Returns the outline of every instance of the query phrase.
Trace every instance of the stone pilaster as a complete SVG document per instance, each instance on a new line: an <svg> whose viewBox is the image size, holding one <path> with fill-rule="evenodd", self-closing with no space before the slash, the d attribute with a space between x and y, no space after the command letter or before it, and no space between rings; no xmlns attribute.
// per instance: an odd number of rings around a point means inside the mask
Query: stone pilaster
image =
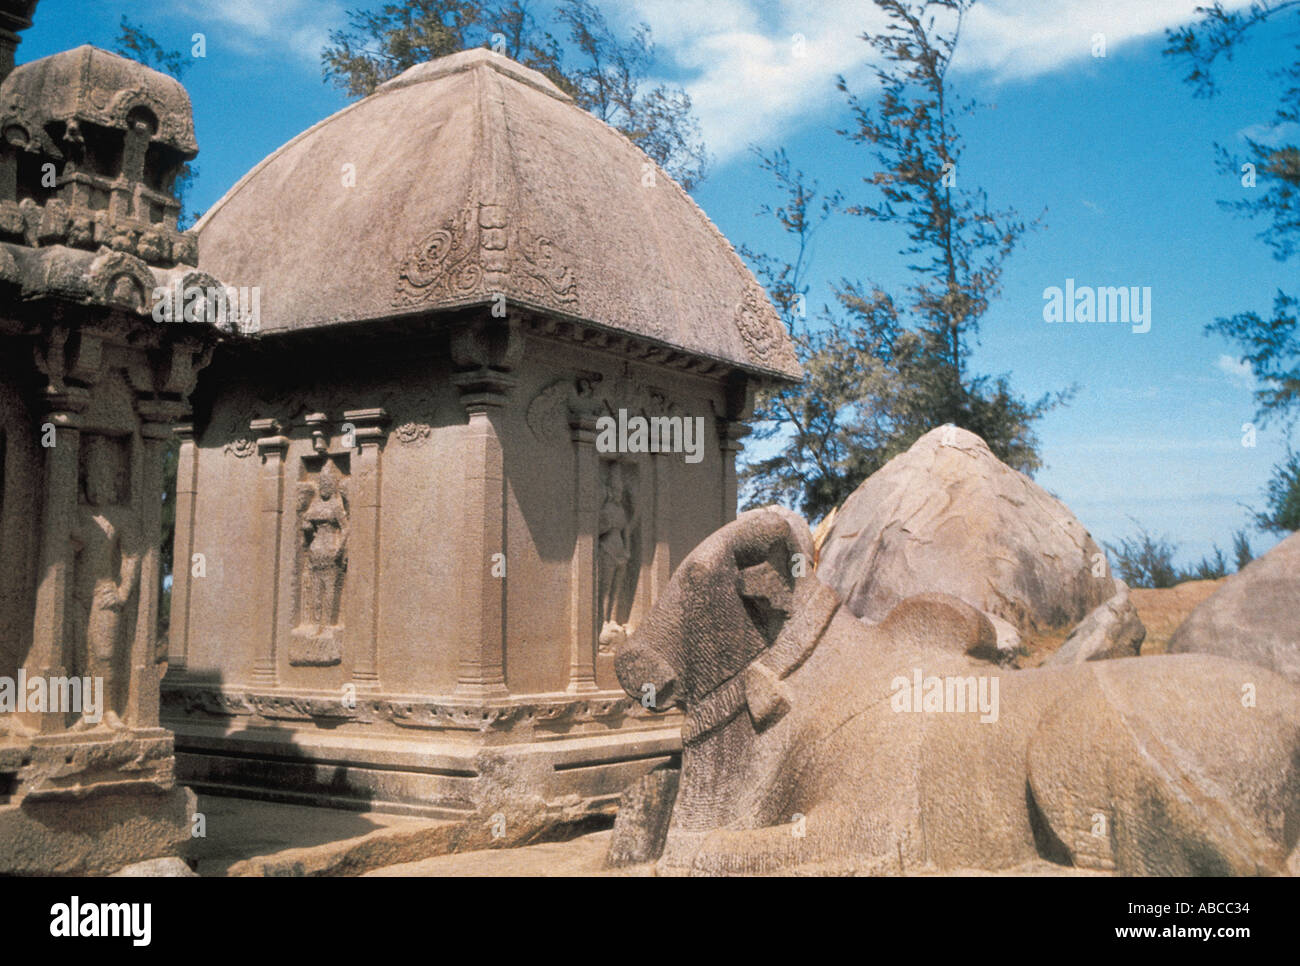
<svg viewBox="0 0 1300 966"><path fill-rule="evenodd" d="M379 612L378 579L380 569L382 486L382 454L387 435L388 414L380 408L345 411L343 419L352 429L345 433L345 442L354 442L355 450L351 463L351 522L348 553L350 590L355 606L349 621L355 629L350 635L356 646L352 680L359 690L373 690L379 688L377 657Z"/></svg>
<svg viewBox="0 0 1300 966"><path fill-rule="evenodd" d="M752 431L746 423L727 420L717 420L717 429L723 467L722 503L720 509L721 525L725 525L736 518L738 503L738 479L736 465L737 454L743 449L742 439Z"/></svg>
<svg viewBox="0 0 1300 966"><path fill-rule="evenodd" d="M19 33L32 25L32 16L38 0L13 0L0 8L0 82L12 71L14 66L15 50L21 40Z"/></svg>
<svg viewBox="0 0 1300 966"><path fill-rule="evenodd" d="M463 438L465 500L461 503L465 514L462 547L461 625L462 635L460 669L456 692L468 696L483 697L506 696L505 676L506 577L493 575L494 554L508 555L505 509L506 494L503 455L496 424L514 381L499 375L481 371L455 376L469 420Z"/></svg>
<svg viewBox="0 0 1300 966"><path fill-rule="evenodd" d="M132 499L139 510L141 530L146 536L140 563L135 634L130 646L130 666L125 722L134 728L153 728L159 725L159 689L161 676L156 642L161 573L160 535L161 531L161 504L157 495L163 492L163 458L173 422L183 415L185 407L178 403L141 401L138 405L143 458L141 478L142 493Z"/></svg>
<svg viewBox="0 0 1300 966"><path fill-rule="evenodd" d="M479 698L505 697L508 693L505 681L507 582L509 578L506 505L508 496L498 423L516 381L509 374L523 352L523 341L516 320L479 316L454 330L449 350L456 370L453 378L469 420L462 437L465 496L462 505L465 515L462 533L461 640L457 695ZM493 557L502 553L507 568L505 577L493 575Z"/></svg>
<svg viewBox="0 0 1300 966"><path fill-rule="evenodd" d="M67 674L66 636L70 628L69 609L75 560L72 538L77 514L80 446L79 416L89 402L89 390L64 386L46 394L46 415L38 436L53 443L45 449L43 493L39 553L39 571L33 619L32 645L24 666L28 677L40 675L46 679ZM41 733L60 732L66 725L57 714L30 713L22 716L24 725Z"/></svg>
<svg viewBox="0 0 1300 966"><path fill-rule="evenodd" d="M669 582L671 575L671 562L670 543L667 522L671 509L669 480L670 476L669 468L672 457L666 454L655 454L651 461L653 480L651 532L654 544L650 576L650 605L657 601Z"/></svg>
<svg viewBox="0 0 1300 966"><path fill-rule="evenodd" d="M600 501L599 459L595 447L595 415L584 412L574 412L570 419L571 438L574 444L575 479L574 484L575 540L571 565L570 636L570 659L568 692L579 693L598 690L595 671L595 658L599 632L599 616L597 612L597 547Z"/></svg>
<svg viewBox="0 0 1300 966"><path fill-rule="evenodd" d="M188 661L190 604L193 575L195 508L197 477L197 448L195 444L193 423L183 423L175 426L173 432L180 444L179 449L177 475L175 527L173 549L173 576L167 657L169 674L184 675Z"/></svg>
<svg viewBox="0 0 1300 966"><path fill-rule="evenodd" d="M723 487L720 517L722 526L735 519L738 505L738 482L736 468L736 454L744 448L740 440L752 431L745 421L752 417L755 394L755 387L750 377L740 372L732 372L726 381L723 411L717 417L717 431L723 466Z"/></svg>
<svg viewBox="0 0 1300 966"><path fill-rule="evenodd" d="M261 477L259 483L259 515L262 521L259 530L259 556L262 568L257 581L257 604L255 612L265 640L264 650L254 663L253 677L255 685L275 686L278 680L278 639L279 631L278 604L280 577L281 540L284 500L284 471L290 441L282 432L282 425L273 418L251 420L250 428L258 437L256 443L261 465Z"/></svg>

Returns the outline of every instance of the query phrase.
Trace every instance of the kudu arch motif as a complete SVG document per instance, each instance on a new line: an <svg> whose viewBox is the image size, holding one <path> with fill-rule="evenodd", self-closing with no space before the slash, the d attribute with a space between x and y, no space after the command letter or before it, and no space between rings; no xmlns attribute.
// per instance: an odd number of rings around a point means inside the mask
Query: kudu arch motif
<svg viewBox="0 0 1300 966"><path fill-rule="evenodd" d="M771 508L747 512L702 542L679 567L659 601L616 656L619 681L631 695L653 692L659 709L679 704L686 712L680 785L659 867L661 872L756 873L789 869L899 873L925 869L1005 869L1042 859L1123 874L1264 874L1297 870L1296 840L1300 825L1300 690L1266 669L1206 656L1149 657L1031 670L1003 670L982 659L995 635L985 616L958 599L933 593L906 599L878 625L864 625L813 575L797 576L794 554L813 552L807 525L790 511ZM918 668L937 676L998 675L1002 712L989 722L977 714L899 714L891 704L892 683ZM1243 755L1223 735L1258 735L1253 755ZM1240 700L1246 683L1255 687L1255 703Z"/></svg>

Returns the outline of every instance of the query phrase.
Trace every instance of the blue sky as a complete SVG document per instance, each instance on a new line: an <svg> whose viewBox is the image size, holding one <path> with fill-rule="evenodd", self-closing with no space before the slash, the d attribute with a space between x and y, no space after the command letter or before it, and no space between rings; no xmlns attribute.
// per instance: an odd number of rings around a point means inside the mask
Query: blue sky
<svg viewBox="0 0 1300 966"><path fill-rule="evenodd" d="M1260 427L1254 449L1242 446L1242 428L1255 414L1248 379L1234 363L1234 346L1202 332L1215 317L1249 309L1267 313L1277 288L1300 289L1300 265L1276 262L1255 234L1262 228L1218 208L1217 200L1237 198L1247 189L1215 170L1213 144L1234 145L1269 122L1279 87L1265 72L1295 55L1300 19L1294 16L1259 33L1221 73L1221 96L1199 101L1181 81L1182 65L1161 56L1164 28L1189 21L1196 1L1000 0L979 4L967 22L953 76L958 92L991 105L964 124L967 153L958 179L986 188L994 205L1045 218L1006 265L1003 293L986 317L972 366L987 373L1008 373L1016 389L1030 398L1077 382L1079 395L1038 424L1045 466L1037 481L1065 501L1100 541L1133 533L1135 520L1180 545L1187 564L1247 524L1272 467L1284 454L1283 426ZM866 0L806 4L752 0L639 0L601 5L614 23L649 22L658 43L657 72L691 92L716 164L695 197L732 242L780 252L784 239L754 211L775 193L745 149L784 146L796 166L853 201L870 198L860 180L871 172L867 153L834 133L848 118L833 78L843 72L855 91L870 94L867 45L857 37L877 22ZM264 155L348 102L321 79L318 52L330 29L344 25L346 4L332 0L182 0L169 4L123 0L42 0L17 54L22 62L85 42L112 48L121 14L147 27L165 47L189 49L194 32L204 33L207 57L195 59L183 79L193 99L200 152L192 206L203 211ZM812 257L810 307L815 313L839 278L879 281L897 292L904 278L895 230L842 215L820 230ZM1125 326L1049 325L1042 320L1043 290L1069 278L1081 285L1151 287L1152 329L1138 335ZM1091 56L1097 33L1105 34L1106 57ZM1257 551L1277 539L1255 534Z"/></svg>

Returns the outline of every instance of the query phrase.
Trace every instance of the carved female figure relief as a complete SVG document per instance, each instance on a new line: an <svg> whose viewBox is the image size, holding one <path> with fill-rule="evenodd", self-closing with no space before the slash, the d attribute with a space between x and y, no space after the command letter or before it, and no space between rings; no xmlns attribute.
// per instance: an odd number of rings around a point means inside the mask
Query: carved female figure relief
<svg viewBox="0 0 1300 966"><path fill-rule="evenodd" d="M332 475L328 472L321 475L317 494L303 515L301 524L306 560L303 613L304 623L318 627L334 625L337 621L338 599L346 563L347 515Z"/></svg>
<svg viewBox="0 0 1300 966"><path fill-rule="evenodd" d="M349 517L345 492L333 463L327 461L319 474L315 486L304 489L299 521L300 547L300 582L298 622L293 634L296 646L291 649L290 659L292 664L321 666L339 663L341 659L341 641L340 602L347 565L347 544Z"/></svg>
<svg viewBox="0 0 1300 966"><path fill-rule="evenodd" d="M107 437L92 435L87 437L84 467L84 498L72 536L76 556L74 593L77 604L74 632L78 658L87 677L102 678L105 703L102 719L93 722L84 715L75 727L81 728L101 725L113 728L124 727L117 710L120 679L129 673L129 656L126 644L129 604L139 583L141 532L130 508L121 504L121 454L116 443Z"/></svg>
<svg viewBox="0 0 1300 966"><path fill-rule="evenodd" d="M620 598L625 592L640 513L636 492L635 482L629 469L619 462L613 461L606 464L605 490L598 516L598 614L601 625L600 642L602 650L608 650L616 645L627 631L618 620Z"/></svg>

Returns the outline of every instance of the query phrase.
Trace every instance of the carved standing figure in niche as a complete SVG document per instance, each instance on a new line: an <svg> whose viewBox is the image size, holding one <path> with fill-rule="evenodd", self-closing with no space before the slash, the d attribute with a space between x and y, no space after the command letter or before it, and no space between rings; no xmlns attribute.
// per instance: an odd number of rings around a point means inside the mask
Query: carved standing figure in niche
<svg viewBox="0 0 1300 966"><path fill-rule="evenodd" d="M78 607L74 633L79 659L85 675L103 680L104 708L86 708L75 727L124 727L118 712L119 678L130 671L126 637L130 602L139 583L141 534L132 510L121 503L120 484L125 467L121 465L121 451L113 440L92 434L85 439L84 496L72 537L76 557L74 593ZM95 711L95 720L87 716Z"/></svg>
<svg viewBox="0 0 1300 966"><path fill-rule="evenodd" d="M300 604L298 625L294 637L310 643L301 653L291 655L292 664L323 665L338 663L341 658L337 633L342 630L339 621L339 606L347 562L348 512L344 490L332 463L327 463L319 475L314 491L307 490L299 521L301 539Z"/></svg>
<svg viewBox="0 0 1300 966"><path fill-rule="evenodd" d="M604 495L598 518L598 612L601 623L600 644L603 651L617 646L627 631L617 620L618 600L626 578L632 553L633 538L639 517L634 482L624 466L617 461L608 463Z"/></svg>

